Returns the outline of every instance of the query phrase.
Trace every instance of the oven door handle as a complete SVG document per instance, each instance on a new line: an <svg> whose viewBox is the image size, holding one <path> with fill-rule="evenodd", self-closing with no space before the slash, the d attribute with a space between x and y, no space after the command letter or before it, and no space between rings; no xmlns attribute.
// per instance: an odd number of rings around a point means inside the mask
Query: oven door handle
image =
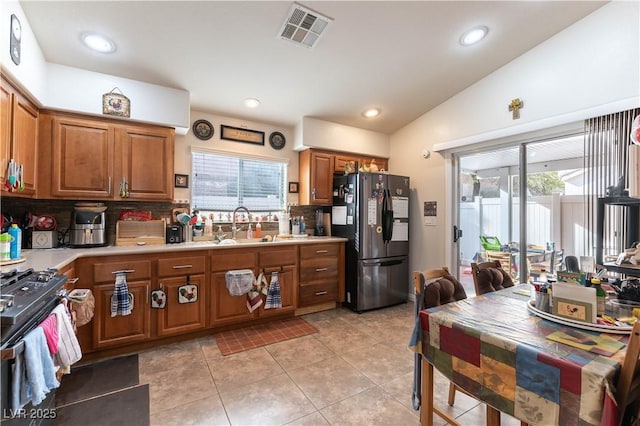
<svg viewBox="0 0 640 426"><path fill-rule="evenodd" d="M24 351L25 343L24 345L24 340L20 340L20 341L10 348L4 349L1 351L0 358L3 360L10 360L14 359L20 354Z"/></svg>

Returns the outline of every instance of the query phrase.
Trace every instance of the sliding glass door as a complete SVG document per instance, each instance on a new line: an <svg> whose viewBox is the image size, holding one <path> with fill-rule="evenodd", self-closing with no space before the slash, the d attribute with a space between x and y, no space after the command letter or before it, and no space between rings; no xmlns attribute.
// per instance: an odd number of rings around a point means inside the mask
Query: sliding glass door
<svg viewBox="0 0 640 426"><path fill-rule="evenodd" d="M530 277L529 270L553 269L551 254L564 249L562 254L583 255L584 223L583 170L584 154L582 134L553 139L520 143L470 152L460 152L456 154L459 191L457 202L458 223L463 232L459 244L459 266L460 276L463 281L470 281L470 263L483 261L496 252L510 254L511 261L508 267L515 278L524 281Z"/></svg>

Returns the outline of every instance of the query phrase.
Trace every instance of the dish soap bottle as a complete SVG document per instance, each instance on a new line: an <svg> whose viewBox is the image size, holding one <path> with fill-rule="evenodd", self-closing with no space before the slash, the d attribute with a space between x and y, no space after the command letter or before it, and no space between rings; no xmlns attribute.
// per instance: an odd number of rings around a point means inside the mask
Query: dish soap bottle
<svg viewBox="0 0 640 426"><path fill-rule="evenodd" d="M12 238L13 238L10 243L10 259L20 259L21 257L22 232L17 224L12 224L8 231Z"/></svg>
<svg viewBox="0 0 640 426"><path fill-rule="evenodd" d="M255 233L255 237L258 238L262 238L262 227L260 221L258 221L256 225Z"/></svg>
<svg viewBox="0 0 640 426"><path fill-rule="evenodd" d="M251 224L249 224L246 236L247 239L253 239L253 231L251 227Z"/></svg>

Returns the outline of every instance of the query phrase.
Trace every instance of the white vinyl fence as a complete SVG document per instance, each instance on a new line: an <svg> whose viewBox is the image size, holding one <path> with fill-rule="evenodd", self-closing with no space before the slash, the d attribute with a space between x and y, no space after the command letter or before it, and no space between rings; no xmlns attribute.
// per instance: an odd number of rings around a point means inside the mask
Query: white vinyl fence
<svg viewBox="0 0 640 426"><path fill-rule="evenodd" d="M555 242L556 249L565 249L565 255L583 256L591 254L585 252L585 242L587 230L585 226L585 205L583 196L569 196L553 195L547 196L529 197L527 216L527 243L543 246L550 242ZM512 219L512 238L509 238L508 206L502 206L500 198L488 198L476 197L473 202L460 203L460 227L464 233L460 241L461 264L468 264L472 262L475 255L483 251L480 241L480 235L491 236L496 236L502 244L518 241L520 229L519 224L519 198L511 198Z"/></svg>

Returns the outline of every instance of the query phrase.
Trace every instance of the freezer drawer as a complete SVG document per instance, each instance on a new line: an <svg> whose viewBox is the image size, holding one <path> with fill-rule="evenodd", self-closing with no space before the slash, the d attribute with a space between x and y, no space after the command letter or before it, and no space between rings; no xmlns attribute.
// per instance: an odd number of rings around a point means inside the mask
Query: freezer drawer
<svg viewBox="0 0 640 426"><path fill-rule="evenodd" d="M354 293L347 292L347 302L356 312L389 306L407 301L409 283L408 256L399 256L379 259L359 260L358 268L357 284Z"/></svg>

